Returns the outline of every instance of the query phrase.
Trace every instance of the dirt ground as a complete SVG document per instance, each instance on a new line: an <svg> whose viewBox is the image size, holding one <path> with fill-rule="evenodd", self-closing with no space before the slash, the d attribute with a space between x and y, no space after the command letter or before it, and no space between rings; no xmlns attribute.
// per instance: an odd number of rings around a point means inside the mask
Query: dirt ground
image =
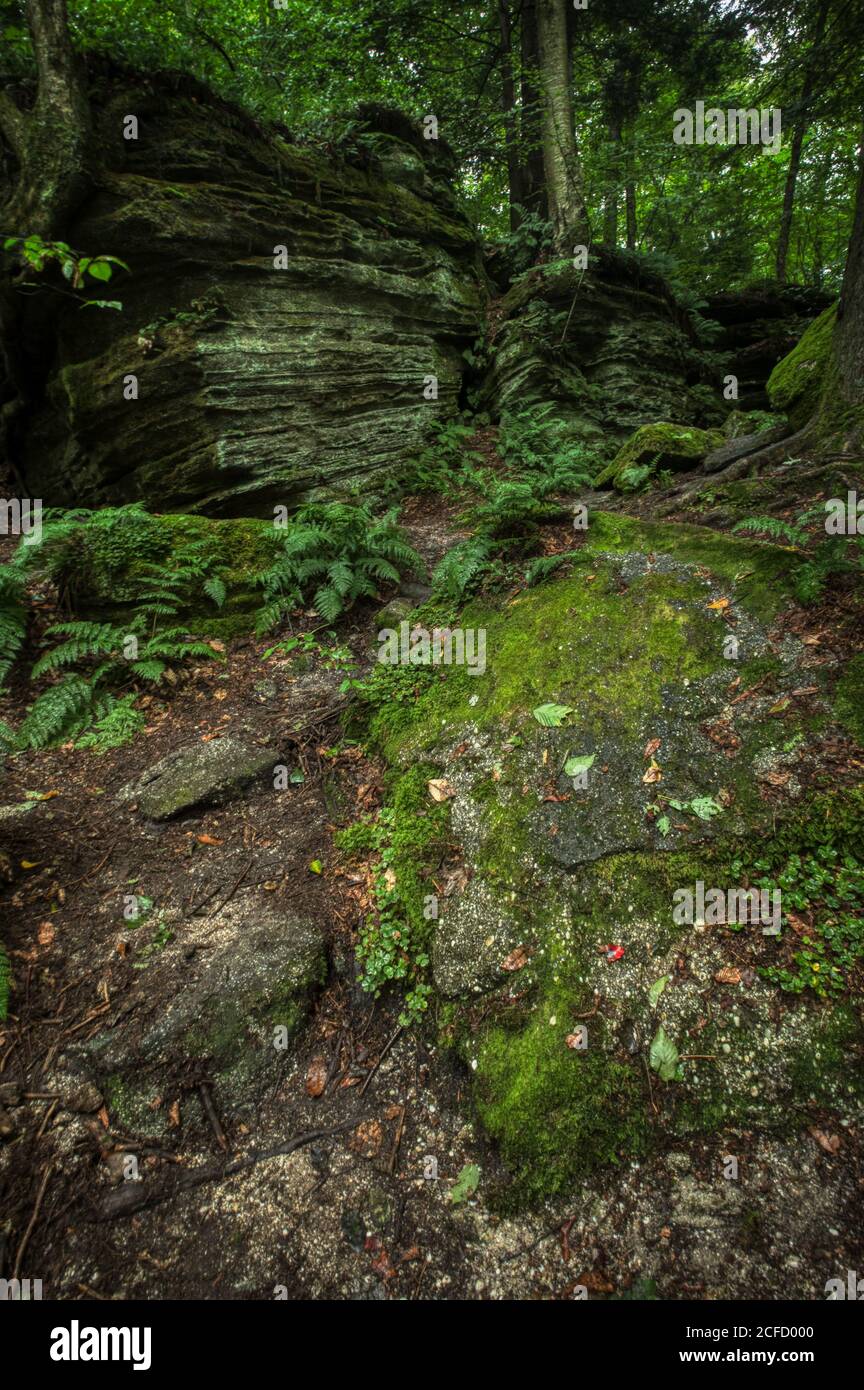
<svg viewBox="0 0 864 1390"><path fill-rule="evenodd" d="M13 880L3 894L4 938L12 956L16 986L8 1022L0 1028L0 1098L13 1131L0 1147L0 1276L42 1278L46 1299L428 1299L621 1297L815 1299L839 1269L864 1269L864 1143L850 1128L834 1153L803 1133L792 1141L735 1131L659 1149L649 1161L626 1163L585 1184L568 1200L513 1219L494 1215L481 1200L450 1201L451 1185L467 1164L478 1164L491 1184L504 1175L473 1119L466 1066L422 1030L400 1028L398 999L371 999L357 983L353 946L368 901L366 885L338 859L331 833L379 804L383 771L357 747L341 746L342 674L314 660L302 671L287 657L263 657L273 642L242 638L163 697L148 699L146 731L129 745L103 754L63 747L9 760L2 800L9 805L36 791L45 799L3 842L13 861ZM320 925L328 943L329 975L301 1035L255 1114L228 1121L215 1110L206 1072L169 1068L154 1109L155 1132L125 1133L105 1096L68 1078L77 1047L106 1033L148 1003L148 969L135 969L120 905L130 888L176 910L178 939L227 905L260 902L301 914ZM231 734L253 743L291 748L292 767L304 776L275 797L271 788L157 825L147 823L115 793L171 749ZM451 508L412 498L402 516L415 543L433 564L459 534ZM371 608L344 634L360 671L369 662ZM126 1157L134 1155L144 1181L131 1206L119 1177ZM718 1184L717 1171L730 1149L739 1157L740 1180ZM572 534L550 528L544 543L550 553L572 544Z"/></svg>

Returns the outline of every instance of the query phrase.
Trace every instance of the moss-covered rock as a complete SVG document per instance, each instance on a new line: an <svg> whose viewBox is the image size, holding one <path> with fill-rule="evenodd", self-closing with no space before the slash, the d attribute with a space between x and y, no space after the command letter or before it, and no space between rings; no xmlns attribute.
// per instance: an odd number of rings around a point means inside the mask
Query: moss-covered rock
<svg viewBox="0 0 864 1390"><path fill-rule="evenodd" d="M50 524L45 531L45 567L62 592L71 597L76 613L84 617L117 619L134 607L150 584L153 572L181 571L191 554L197 554L201 577L179 587L187 595L177 617L195 630L215 636L229 636L252 625L252 612L262 604L262 590L255 585L256 576L271 565L278 534L272 522L247 518L215 519L197 515L147 513L137 506L81 511L74 532L54 543ZM216 577L224 587L225 597L220 607L205 594L204 581Z"/></svg>
<svg viewBox="0 0 864 1390"><path fill-rule="evenodd" d="M20 430L20 463L31 493L53 504L93 506L142 499L168 510L263 517L276 504L291 505L317 488L340 489L376 472L392 471L417 455L434 420L456 412L464 367L462 353L478 338L485 290L477 236L457 206L445 157L404 120L365 151L325 153L265 130L192 84L169 85L125 76L115 83L108 108L136 111L147 132L136 142L117 141L115 116L106 116L101 184L68 237L75 246L121 256L131 268L110 290L123 309L82 314L75 303L59 299L21 334L33 347L32 380L43 385ZM355 125L373 132L374 111ZM428 398L431 377L437 378L437 396Z"/></svg>
<svg viewBox="0 0 864 1390"><path fill-rule="evenodd" d="M433 980L454 1005L442 1014L443 1037L458 1048L472 1075L478 1114L500 1148L513 1180L504 1201L522 1203L564 1190L589 1168L638 1154L664 1134L712 1131L732 1123L783 1128L814 1103L851 1116L861 1103L842 1057L861 1046L854 1016L835 1007L833 993L791 980L799 938L784 916L780 936L762 934L769 921L704 923L696 905L689 921L675 920L676 892L714 886L726 894L817 853L818 843L852 847L841 826L862 821L860 803L841 792L817 805L805 789L820 770L822 741L842 736L854 678L836 683L795 637L778 644L771 627L790 595L789 552L692 527L652 525L594 513L570 575L498 604L473 603L460 615L461 626L486 629L487 670L482 681L454 667L416 682L415 698L379 704L371 734L395 766L434 765L451 785L451 835L465 859L464 884L441 900L432 953ZM678 1058L667 1080L653 1070L651 1045L661 1025ZM558 725L544 726L533 711L559 705ZM795 826L810 819L823 841Z"/></svg>
<svg viewBox="0 0 864 1390"><path fill-rule="evenodd" d="M722 430L706 430L669 423L656 423L639 428L596 479L596 487L611 485L623 491L630 491L642 485L660 469L679 470L693 468L713 450L724 443Z"/></svg>
<svg viewBox="0 0 864 1390"><path fill-rule="evenodd" d="M150 920L129 934L127 949L143 970L147 988L140 1011L82 1048L75 1064L103 1088L117 1119L139 1133L153 1095L165 1095L166 1078L179 1068L185 1075L191 1066L211 1080L223 1112L240 1112L254 1106L277 1073L326 973L325 947L320 930L313 922L259 900L230 903L209 919L184 919L177 912L159 915L158 948L141 938L149 934Z"/></svg>
<svg viewBox="0 0 864 1390"><path fill-rule="evenodd" d="M162 821L198 807L224 801L236 796L250 783L273 773L280 760L278 751L251 745L231 736L205 743L199 741L186 747L173 750L141 776L120 790L119 799L135 802L141 814L151 820Z"/></svg>
<svg viewBox="0 0 864 1390"><path fill-rule="evenodd" d="M786 413L795 429L802 429L818 412L825 374L830 361L838 306L834 305L824 311L807 329L794 349L776 365L768 381L767 390L772 409Z"/></svg>
<svg viewBox="0 0 864 1390"><path fill-rule="evenodd" d="M566 439L606 453L641 425L671 417L703 427L721 423L725 412L719 382L700 344L692 315L679 303L663 278L633 257L599 248L592 253L587 272L575 270L568 260L537 268L522 276L503 298L483 393L493 413L507 417L552 404Z"/></svg>

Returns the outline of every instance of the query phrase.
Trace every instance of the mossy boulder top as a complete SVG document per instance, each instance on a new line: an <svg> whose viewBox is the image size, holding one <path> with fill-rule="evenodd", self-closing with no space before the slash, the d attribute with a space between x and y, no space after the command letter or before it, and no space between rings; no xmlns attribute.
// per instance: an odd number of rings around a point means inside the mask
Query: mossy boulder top
<svg viewBox="0 0 864 1390"><path fill-rule="evenodd" d="M640 427L621 448L614 458L596 479L596 487L611 485L622 491L635 490L661 469L682 470L695 468L705 457L724 443L724 434L720 429L706 430L669 423L657 423Z"/></svg>
<svg viewBox="0 0 864 1390"><path fill-rule="evenodd" d="M793 350L776 365L768 381L767 390L772 409L786 413L795 429L800 429L817 414L826 371L829 365L837 316L837 305L832 305L823 312L806 330Z"/></svg>
<svg viewBox="0 0 864 1390"><path fill-rule="evenodd" d="M833 813L809 790L833 741L854 738L855 724L843 695L850 680L814 658L813 649L775 626L789 598L788 551L691 528L641 524L594 513L571 574L497 605L474 604L460 617L463 626L485 629L487 669L482 679L457 670L431 675L416 703L381 709L372 729L395 768L431 764L449 781L452 839L460 844L466 871L462 889L443 900L431 955L436 985L454 1003L448 1032L472 1069L479 1112L512 1171L521 1201L563 1190L580 1171L642 1151L650 1141L650 1098L644 1081L650 1045L661 1026L677 1051L710 1059L682 1063L665 1101L669 1132L710 1131L729 1123L782 1125L793 1107L817 1099L849 1115L860 1102L843 1056L856 1024L843 1006L798 1007L772 1023L777 990L758 969L785 960L785 939L762 935L762 922L745 925L741 933L672 918L676 890L739 888L760 845L771 846L779 824L826 826ZM851 790L853 834L860 834L861 808ZM549 706L557 707L551 727L539 722ZM578 1024L586 1019L587 1049L578 1040Z"/></svg>

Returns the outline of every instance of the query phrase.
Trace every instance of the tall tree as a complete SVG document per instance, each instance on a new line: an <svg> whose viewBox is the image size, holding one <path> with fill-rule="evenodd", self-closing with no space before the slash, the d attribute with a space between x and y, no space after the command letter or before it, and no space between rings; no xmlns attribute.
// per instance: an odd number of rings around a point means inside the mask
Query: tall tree
<svg viewBox="0 0 864 1390"><path fill-rule="evenodd" d="M797 181L800 168L803 146L810 120L810 109L820 57L820 50L831 0L820 0L815 22L812 44L806 59L803 79L794 123L789 162L785 183L775 267L776 278L781 283L786 283L787 263Z"/></svg>
<svg viewBox="0 0 864 1390"><path fill-rule="evenodd" d="M88 164L91 140L91 118L84 77L69 35L66 0L27 0L26 15L36 65L37 85L35 102L29 111L22 110L7 93L0 91L0 129L17 162L18 174L9 204L3 211L4 228L10 233L54 236L75 209L88 186Z"/></svg>
<svg viewBox="0 0 864 1390"><path fill-rule="evenodd" d="M569 65L567 10L565 0L537 0L538 43L543 93L543 155L549 211L555 245L560 251L587 237L588 221L581 166L575 139Z"/></svg>
<svg viewBox="0 0 864 1390"><path fill-rule="evenodd" d="M858 166L858 179L852 229L838 311L835 350L837 382L842 403L853 415L853 434L857 435L859 443L864 439L864 127L862 127ZM830 413L833 403L827 400L826 407Z"/></svg>

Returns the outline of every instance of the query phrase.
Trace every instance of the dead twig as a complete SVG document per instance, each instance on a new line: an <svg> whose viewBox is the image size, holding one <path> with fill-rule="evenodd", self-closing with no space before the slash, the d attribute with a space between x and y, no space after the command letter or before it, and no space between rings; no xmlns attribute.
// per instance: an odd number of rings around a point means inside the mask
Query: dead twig
<svg viewBox="0 0 864 1390"><path fill-rule="evenodd" d="M364 1095L367 1088L380 1067L390 1048L403 1031L402 1025L400 1025L391 1036L384 1046L377 1060L372 1067L361 1086L359 1090L359 1096Z"/></svg>
<svg viewBox="0 0 864 1390"><path fill-rule="evenodd" d="M328 1129L306 1132L283 1144L271 1149L251 1152L226 1164L213 1165L186 1174L169 1187L156 1191L147 1191L144 1183L129 1183L109 1193L102 1202L93 1219L99 1222L126 1217L136 1212L162 1203L212 1181L220 1181L246 1170L267 1159L289 1154L304 1146L323 1138L329 1137L346 1128L357 1126L357 1115Z"/></svg>
<svg viewBox="0 0 864 1390"><path fill-rule="evenodd" d="M229 1147L228 1141L214 1106L207 1083L202 1082L199 1086L199 1092L204 1110L212 1128L218 1144L223 1151L227 1151Z"/></svg>
<svg viewBox="0 0 864 1390"><path fill-rule="evenodd" d="M50 1176L54 1168L54 1162L52 1158L46 1165L30 1219L18 1247L12 1273L12 1279L19 1279L25 1252L31 1236L36 1225L44 1198Z"/></svg>

